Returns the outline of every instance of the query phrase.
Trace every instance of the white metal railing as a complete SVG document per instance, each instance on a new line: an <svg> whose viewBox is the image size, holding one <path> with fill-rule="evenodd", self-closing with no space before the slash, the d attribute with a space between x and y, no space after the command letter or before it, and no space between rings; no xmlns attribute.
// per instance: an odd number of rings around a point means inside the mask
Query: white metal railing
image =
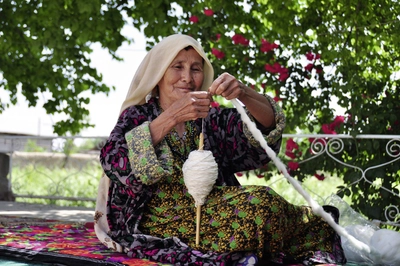
<svg viewBox="0 0 400 266"><path fill-rule="evenodd" d="M373 185L373 181L367 178L367 172L387 165L395 163L400 160L400 135L358 135L354 137L352 136L340 134L336 135L328 134L284 134L284 138L292 138L296 139L303 138L314 138L310 145L310 149L314 155L304 160L299 162L299 164L308 162L324 154L334 161L348 168L352 168L359 171L360 175L359 179L356 180L337 192L338 193L343 190L355 185L363 181ZM336 155L340 154L344 150L345 146L342 139L364 140L368 139L372 140L376 139L383 140L387 140L386 146L385 148L387 156L392 158L392 159L380 164L366 167L362 167L350 164L339 159ZM398 223L396 219L398 219L400 215L399 203L400 201L400 194L395 193L390 189L380 185L380 189L387 191L399 199L397 202L385 207L385 215L386 221L378 221L381 223L400 227L400 223Z"/></svg>
<svg viewBox="0 0 400 266"><path fill-rule="evenodd" d="M93 165L101 170L98 161L99 151L107 137L58 137L8 136L0 136L0 153L4 153L9 155L10 170L8 174L9 187L13 189L17 198L34 198L58 200L78 201L95 201L95 197L63 195L63 186L62 182L66 182L72 179L79 181L81 174L93 174L91 184L97 192L97 183L99 176L84 169L88 163ZM309 144L309 148L313 154L306 159L298 160L297 163L302 164L306 164L323 155L339 164L349 169L351 168L359 172L359 178L347 186L346 188L353 186L361 182L374 183L367 176L368 172L387 165L397 163L400 159L400 135L358 135L354 137L349 135L313 134L283 134L284 140L292 139L299 143L306 139L314 139ZM33 193L21 193L15 185L18 180L20 184L25 176L15 176L14 172L18 166L25 166L30 163L33 164L32 170L36 176L42 176L47 179L52 179L40 170L39 165L45 165L53 167L62 164L65 166L77 169L74 173L56 182L50 183L53 185L47 190L48 194L40 195ZM355 140L353 141L372 140L377 140L386 141L385 152L389 160L377 165L361 166L357 165L353 165L339 156L346 148L343 140ZM387 191L399 199L399 200L386 208L385 213L386 219L383 223L400 226L396 220L400 215L399 206L400 199L400 195L395 193L392 188L381 186L380 189ZM87 141L93 141L94 145L92 150L82 150L77 154L71 153L67 145L73 143L78 146ZM31 148L33 141L36 149L43 151L38 153L30 152L23 152ZM285 157L284 147L282 147L280 157Z"/></svg>

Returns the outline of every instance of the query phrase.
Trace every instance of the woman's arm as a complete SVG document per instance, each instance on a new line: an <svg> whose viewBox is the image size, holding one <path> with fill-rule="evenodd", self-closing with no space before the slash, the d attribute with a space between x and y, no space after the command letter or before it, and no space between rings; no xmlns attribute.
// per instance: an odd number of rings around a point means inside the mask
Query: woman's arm
<svg viewBox="0 0 400 266"><path fill-rule="evenodd" d="M149 129L149 121L154 114L153 113L155 104L151 105L128 107L120 116L117 123L101 151L100 156L100 161L104 171L107 176L114 181L120 182L124 185L133 186L139 183L150 184L156 182L166 173L170 172L169 165L170 160L166 144L160 143L157 147L153 147Z"/></svg>

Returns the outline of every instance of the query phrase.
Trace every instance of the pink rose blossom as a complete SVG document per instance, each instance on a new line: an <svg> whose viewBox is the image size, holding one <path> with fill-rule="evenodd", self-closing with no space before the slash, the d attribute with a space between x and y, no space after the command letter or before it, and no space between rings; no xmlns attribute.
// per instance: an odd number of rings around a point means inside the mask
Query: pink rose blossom
<svg viewBox="0 0 400 266"><path fill-rule="evenodd" d="M199 18L197 17L198 16L192 15L189 19L190 22L194 23L198 23L199 22Z"/></svg>
<svg viewBox="0 0 400 266"><path fill-rule="evenodd" d="M338 134L333 130L331 129L330 125L326 124L323 124L322 126L322 130L324 133L325 134Z"/></svg>
<svg viewBox="0 0 400 266"><path fill-rule="evenodd" d="M214 101L212 102L211 103L211 107L219 108L218 107L220 106L218 102Z"/></svg>
<svg viewBox="0 0 400 266"><path fill-rule="evenodd" d="M273 65L269 64L267 64L264 66L266 71L267 71L274 74L276 73L280 73L281 72L283 68L279 63L280 62L275 62Z"/></svg>
<svg viewBox="0 0 400 266"><path fill-rule="evenodd" d="M267 64L264 67L266 71L274 74L279 73L279 80L281 81L285 81L289 76L288 69L280 65L279 62L275 62L273 65Z"/></svg>
<svg viewBox="0 0 400 266"><path fill-rule="evenodd" d="M289 138L286 143L286 149L290 151L296 150L300 148L299 147L297 143L292 139L294 138Z"/></svg>
<svg viewBox="0 0 400 266"><path fill-rule="evenodd" d="M287 150L286 149L285 155L292 159L295 159L296 158L296 154L295 156L294 152Z"/></svg>
<svg viewBox="0 0 400 266"><path fill-rule="evenodd" d="M266 53L273 50L274 49L279 47L279 45L274 43L269 43L267 40L263 39L262 38L261 43L262 43L260 49L261 52Z"/></svg>
<svg viewBox="0 0 400 266"><path fill-rule="evenodd" d="M316 60L320 59L321 55L320 57L320 54L315 54L310 51L308 52L307 52L305 56L306 56L307 60L312 61L315 59Z"/></svg>
<svg viewBox="0 0 400 266"><path fill-rule="evenodd" d="M289 76L289 72L288 74L287 69L284 69L287 71L279 73L279 81L285 81Z"/></svg>
<svg viewBox="0 0 400 266"><path fill-rule="evenodd" d="M291 161L292 162L288 162L288 165L289 169L294 171L298 169L299 167L299 163Z"/></svg>
<svg viewBox="0 0 400 266"><path fill-rule="evenodd" d="M223 59L225 56L225 54L221 51L215 48L212 48L211 50L212 54L216 56L217 59Z"/></svg>
<svg viewBox="0 0 400 266"><path fill-rule="evenodd" d="M211 9L206 9L208 8L204 9L204 14L207 16L213 16L214 14L213 10Z"/></svg>
<svg viewBox="0 0 400 266"><path fill-rule="evenodd" d="M246 46L250 45L249 44L249 40L246 39L243 35L239 34L235 34L232 38L232 39L235 45L236 44L240 44Z"/></svg>
<svg viewBox="0 0 400 266"><path fill-rule="evenodd" d="M318 180L322 181L326 178L325 177L322 173L321 175L318 174L314 174L314 175Z"/></svg>
<svg viewBox="0 0 400 266"><path fill-rule="evenodd" d="M305 70L309 71L310 73L314 67L314 64L310 64L312 63L308 64L305 66Z"/></svg>

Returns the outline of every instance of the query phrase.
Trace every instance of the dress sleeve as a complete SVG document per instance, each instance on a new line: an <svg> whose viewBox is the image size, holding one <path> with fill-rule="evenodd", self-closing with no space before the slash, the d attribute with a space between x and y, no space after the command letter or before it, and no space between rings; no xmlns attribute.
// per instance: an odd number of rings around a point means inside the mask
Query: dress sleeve
<svg viewBox="0 0 400 266"><path fill-rule="evenodd" d="M163 142L154 148L153 147L149 130L150 116L143 106L129 108L124 111L119 118L117 123L101 151L100 156L100 162L105 174L113 181L122 183L123 185L134 186L138 184L146 184L153 183L159 179L162 173L169 173L170 157L170 152L167 148L167 145ZM145 163L150 161L155 165L151 167Z"/></svg>
<svg viewBox="0 0 400 266"><path fill-rule="evenodd" d="M250 119L250 120L254 122L263 135L269 146L275 146L275 144L280 143L282 136L286 123L286 119L281 107L275 102L275 100L267 95L264 95L269 101L273 109L274 114L275 118L275 128L267 128L263 126L255 120L253 116L247 111L246 112ZM260 145L254 137L246 125L244 123L243 130L246 136L250 142L253 146L258 146Z"/></svg>
<svg viewBox="0 0 400 266"><path fill-rule="evenodd" d="M146 122L126 133L125 137L127 142L129 153L128 157L132 168L133 174L142 181L142 183L149 185L154 183L164 177L171 175L172 171L172 154L165 140L163 140L154 148L152 144L149 126L149 122Z"/></svg>

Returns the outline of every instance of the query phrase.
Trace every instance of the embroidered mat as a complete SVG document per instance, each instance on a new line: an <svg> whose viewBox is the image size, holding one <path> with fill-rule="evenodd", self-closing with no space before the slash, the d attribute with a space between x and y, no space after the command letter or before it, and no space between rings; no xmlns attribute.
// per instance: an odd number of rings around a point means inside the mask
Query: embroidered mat
<svg viewBox="0 0 400 266"><path fill-rule="evenodd" d="M128 257L126 254L114 252L99 242L95 234L93 222L81 223L83 222L71 222L33 218L16 217L8 216L0 216L0 259L9 258L34 263L46 263L42 265L61 265L84 266L100 265L121 266L125 265L132 266L149 266L172 265L159 263L143 259L136 259Z"/></svg>
<svg viewBox="0 0 400 266"><path fill-rule="evenodd" d="M144 266L167 265L143 259L135 259L127 257L125 254L112 251L99 242L94 231L93 222L87 223L68 222L62 221L28 218L0 216L0 258L10 257L31 262L40 262L59 265L89 266L90 265L125 265Z"/></svg>

